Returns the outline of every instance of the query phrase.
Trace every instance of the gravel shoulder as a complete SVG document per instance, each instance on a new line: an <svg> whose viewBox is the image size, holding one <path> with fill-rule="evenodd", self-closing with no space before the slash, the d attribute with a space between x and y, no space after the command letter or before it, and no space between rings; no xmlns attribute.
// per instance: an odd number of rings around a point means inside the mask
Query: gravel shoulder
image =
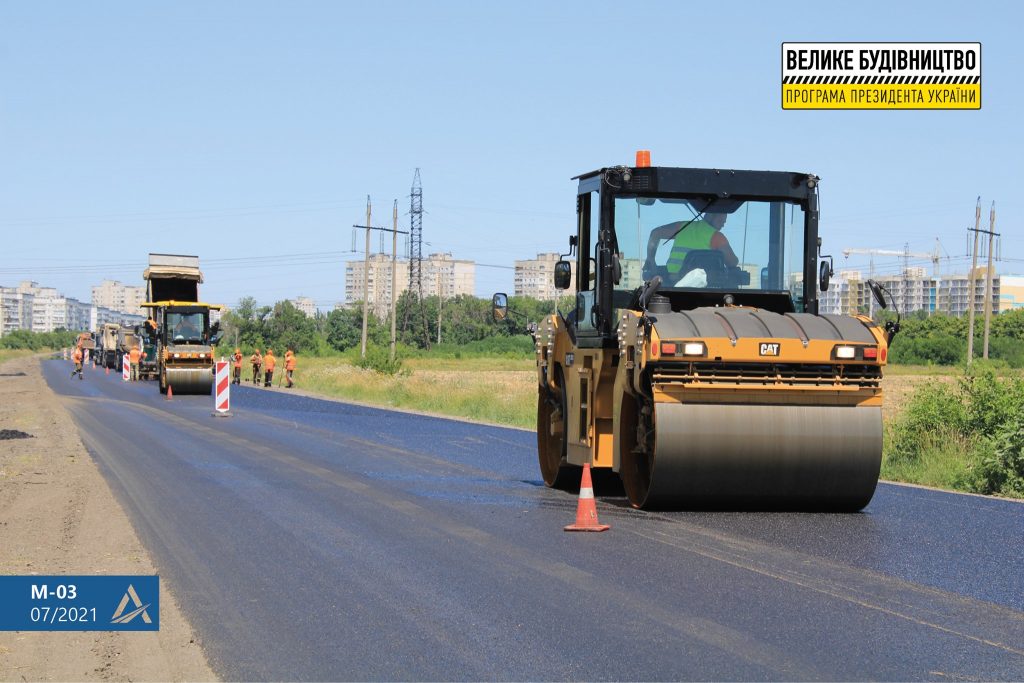
<svg viewBox="0 0 1024 683"><path fill-rule="evenodd" d="M0 430L17 430L33 437L0 440L0 574L155 574L159 573L82 442L67 411L42 378L38 358L12 360L0 365ZM113 680L122 681L191 680L208 681L217 679L165 582L161 584L160 632L0 632L0 680Z"/></svg>

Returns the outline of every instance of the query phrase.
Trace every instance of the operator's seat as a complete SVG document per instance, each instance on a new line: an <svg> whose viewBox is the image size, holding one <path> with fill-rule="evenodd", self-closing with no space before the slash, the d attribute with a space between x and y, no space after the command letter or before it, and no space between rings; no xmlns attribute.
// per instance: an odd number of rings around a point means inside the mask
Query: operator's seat
<svg viewBox="0 0 1024 683"><path fill-rule="evenodd" d="M681 279L691 271L698 268L704 270L707 276L707 288L724 288L729 286L728 269L725 262L724 255L721 251L713 249L697 249L687 252L677 277Z"/></svg>

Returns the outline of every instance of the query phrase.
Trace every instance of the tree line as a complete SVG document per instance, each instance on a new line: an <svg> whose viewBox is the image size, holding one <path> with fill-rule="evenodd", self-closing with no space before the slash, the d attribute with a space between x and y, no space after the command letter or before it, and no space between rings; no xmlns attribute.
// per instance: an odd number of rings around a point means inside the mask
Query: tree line
<svg viewBox="0 0 1024 683"><path fill-rule="evenodd" d="M35 351L73 347L76 343L79 333L62 329L51 332L36 332L20 330L14 330L0 338L0 348L9 349L27 349Z"/></svg>
<svg viewBox="0 0 1024 683"><path fill-rule="evenodd" d="M967 351L968 318L939 314L929 315L922 310L903 318L901 330L894 340L889 357L890 362L902 364L919 364L956 365L965 363ZM990 331L989 359L1014 368L1024 367L1024 308L1002 312L992 317ZM974 341L974 356L979 359L982 355L984 323L979 315L975 320ZM886 311L881 314L888 319L896 317L890 312Z"/></svg>
<svg viewBox="0 0 1024 683"><path fill-rule="evenodd" d="M525 334L527 323L540 321L555 309L554 302L524 297L509 297L509 307L514 313L498 324L492 320L490 301L467 294L441 300L437 296L427 297L420 301L416 294L406 291L396 301L396 335L398 343L407 349L428 350L440 344L447 346L464 346L493 339L509 338ZM308 318L288 301L280 301L271 306L259 305L253 297L245 297L231 310L221 316L222 346L282 350L289 347L300 353L317 356L361 347L362 323L362 302ZM367 333L368 345L380 348L390 345L391 318L380 318L371 311L368 316ZM561 310L567 314L572 298L560 301ZM499 345L492 348L512 348Z"/></svg>
<svg viewBox="0 0 1024 683"><path fill-rule="evenodd" d="M526 297L509 297L509 307L512 312L503 322L495 323L491 317L491 302L467 294L441 301L435 296L419 301L416 293L404 292L397 302L397 342L407 350L430 350L438 345L438 322L440 318L440 343L446 347L464 347L471 345L481 351L507 352L511 349L520 349L528 356L533 346L522 342L528 323L541 321L555 309L555 303ZM362 303L308 317L287 301L280 301L271 306L259 305L253 297L246 297L222 316L222 349L237 346L246 349L273 347L280 352L289 347L302 354L323 355L361 347ZM964 317L916 312L902 319L902 327L890 350L889 361L898 364L959 365L966 361L968 319ZM990 359L1013 368L1024 368L1024 309L1003 312L992 317L990 336ZM74 346L77 332L61 330L45 333L16 330L0 338L0 348L42 350ZM390 320L378 318L371 310L368 321L368 346L385 349L390 343ZM983 323L980 317L976 319L974 352L977 358L982 356ZM564 314L571 310L572 297L557 302ZM895 318L891 311L881 311L882 320Z"/></svg>

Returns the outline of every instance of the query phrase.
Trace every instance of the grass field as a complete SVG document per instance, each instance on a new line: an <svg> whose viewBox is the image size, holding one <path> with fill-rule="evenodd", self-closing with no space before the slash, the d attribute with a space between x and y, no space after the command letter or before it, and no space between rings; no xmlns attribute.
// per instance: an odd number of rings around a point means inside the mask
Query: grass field
<svg viewBox="0 0 1024 683"><path fill-rule="evenodd" d="M303 388L330 396L377 404L532 428L535 422L536 376L534 360L484 357L454 358L415 358L404 360L402 374L388 376L357 368L341 357L303 358L296 378ZM934 383L955 381L955 368L931 368L919 366L888 366L883 381L886 420L896 417L916 387Z"/></svg>
<svg viewBox="0 0 1024 683"><path fill-rule="evenodd" d="M303 358L296 374L297 381L302 388L326 395L385 406L402 408L520 427L534 427L536 411L536 374L534 361L530 359L514 359L477 357L463 359L433 358L414 358L403 361L403 372L392 376L382 375L355 367L340 358Z"/></svg>

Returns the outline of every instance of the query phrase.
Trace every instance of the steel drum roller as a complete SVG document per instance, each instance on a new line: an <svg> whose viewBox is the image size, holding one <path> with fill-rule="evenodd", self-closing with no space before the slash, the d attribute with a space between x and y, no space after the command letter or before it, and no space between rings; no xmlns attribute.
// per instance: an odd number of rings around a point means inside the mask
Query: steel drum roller
<svg viewBox="0 0 1024 683"><path fill-rule="evenodd" d="M689 507L749 507L773 509L813 509L860 510L873 496L880 470L882 447L881 407L718 405L655 403L655 447L650 473L650 482L643 508Z"/></svg>
<svg viewBox="0 0 1024 683"><path fill-rule="evenodd" d="M174 394L210 394L213 386L213 374L208 366L203 368L166 368L167 384L173 388Z"/></svg>

